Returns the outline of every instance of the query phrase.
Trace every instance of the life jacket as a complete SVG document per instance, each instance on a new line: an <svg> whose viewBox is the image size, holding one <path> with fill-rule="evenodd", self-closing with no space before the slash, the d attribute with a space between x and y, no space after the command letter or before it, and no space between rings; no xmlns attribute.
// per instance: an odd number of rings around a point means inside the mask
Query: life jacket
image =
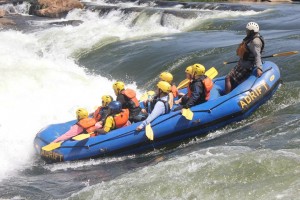
<svg viewBox="0 0 300 200"><path fill-rule="evenodd" d="M93 116L97 122L102 120L106 118L106 116L108 113L108 107L104 107L100 106L101 107L98 107L96 111L95 111Z"/></svg>
<svg viewBox="0 0 300 200"><path fill-rule="evenodd" d="M257 34L253 37L248 37L244 38L242 43L240 44L239 45L236 51L237 55L242 59L245 60L254 61L254 57L251 52L248 46L248 44L256 38L259 38L261 40L262 44L261 52L260 52L261 54L264 48L265 43L263 37L258 34Z"/></svg>
<svg viewBox="0 0 300 200"><path fill-rule="evenodd" d="M114 129L117 129L125 126L128 125L127 123L129 119L129 110L127 109L122 109L122 113L121 111L120 113L113 116L115 125Z"/></svg>
<svg viewBox="0 0 300 200"><path fill-rule="evenodd" d="M156 96L153 100L153 101L150 102L149 100L148 103L146 106L147 112L150 113L151 113L154 108L156 103L159 101L160 101L164 104L165 110L165 114L169 113L171 109L170 108L169 100L169 96L167 96L167 100L165 101L161 99Z"/></svg>
<svg viewBox="0 0 300 200"><path fill-rule="evenodd" d="M192 95L191 86L191 80L188 84L187 90L188 90L187 96L190 98L192 96L191 93Z"/></svg>
<svg viewBox="0 0 300 200"><path fill-rule="evenodd" d="M167 99L167 101L165 101L161 99L157 99L157 101L161 101L164 105L165 109L165 114L168 114L169 113L171 109L170 110L170 106ZM169 97L168 98L169 100Z"/></svg>
<svg viewBox="0 0 300 200"><path fill-rule="evenodd" d="M128 105L127 105L129 109L130 109L134 108L139 107L139 102L137 98L136 97L136 92L133 90L131 89L127 89L122 91L121 90L121 94L125 95L129 100L128 104L127 102Z"/></svg>
<svg viewBox="0 0 300 200"><path fill-rule="evenodd" d="M205 100L208 101L210 97L210 92L213 87L214 82L213 84L213 82L209 77L205 76L205 77L202 81L204 87L205 95Z"/></svg>
<svg viewBox="0 0 300 200"><path fill-rule="evenodd" d="M79 120L76 124L84 129L84 133L85 132L89 133L94 131L96 129L95 125L97 121L93 118L86 118Z"/></svg>
<svg viewBox="0 0 300 200"><path fill-rule="evenodd" d="M176 98L178 95L178 90L176 86L174 85L171 86L171 91L172 93L174 98Z"/></svg>
<svg viewBox="0 0 300 200"><path fill-rule="evenodd" d="M93 117L96 121L100 121L101 117L101 114L100 113L102 109L102 105L101 107L100 105L94 113Z"/></svg>
<svg viewBox="0 0 300 200"><path fill-rule="evenodd" d="M202 83L205 95L205 101L208 101L210 97L210 92L213 86L213 83L211 79L205 75L203 75L200 79L201 83ZM190 99L192 96L191 85L191 81L188 86L188 94L187 94ZM198 82L197 79L196 81Z"/></svg>

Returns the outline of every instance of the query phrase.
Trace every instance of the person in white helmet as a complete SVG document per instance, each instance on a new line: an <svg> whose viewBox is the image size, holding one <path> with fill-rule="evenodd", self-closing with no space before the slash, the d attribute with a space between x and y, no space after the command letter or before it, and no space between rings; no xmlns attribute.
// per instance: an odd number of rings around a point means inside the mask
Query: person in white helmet
<svg viewBox="0 0 300 200"><path fill-rule="evenodd" d="M226 95L246 79L249 77L255 67L256 67L256 73L257 77L261 76L263 72L262 67L261 54L264 48L264 41L263 37L259 33L259 25L255 22L249 22L246 26L246 32L247 36L243 40L242 42L236 50L237 54L240 58L237 65L232 69L226 77L225 82L225 91Z"/></svg>

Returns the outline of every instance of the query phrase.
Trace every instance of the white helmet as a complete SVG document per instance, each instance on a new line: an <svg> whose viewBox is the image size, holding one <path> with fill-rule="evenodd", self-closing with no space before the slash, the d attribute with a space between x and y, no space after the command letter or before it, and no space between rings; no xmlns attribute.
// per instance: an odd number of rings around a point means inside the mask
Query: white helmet
<svg viewBox="0 0 300 200"><path fill-rule="evenodd" d="M255 22L250 22L246 25L246 29L251 31L252 29L255 33L259 32L259 25Z"/></svg>

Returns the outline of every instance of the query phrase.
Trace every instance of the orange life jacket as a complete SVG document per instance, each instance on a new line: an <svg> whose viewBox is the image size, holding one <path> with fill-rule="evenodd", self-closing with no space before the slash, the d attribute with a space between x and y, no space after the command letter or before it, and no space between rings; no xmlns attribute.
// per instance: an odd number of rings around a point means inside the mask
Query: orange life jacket
<svg viewBox="0 0 300 200"><path fill-rule="evenodd" d="M95 124L96 124L96 120L93 118L85 118L83 119L82 119L76 123L78 125L84 129L84 131L89 133L94 131L96 129Z"/></svg>
<svg viewBox="0 0 300 200"><path fill-rule="evenodd" d="M171 86L171 91L172 93L174 98L176 98L178 95L178 90L176 86L174 85Z"/></svg>
<svg viewBox="0 0 300 200"><path fill-rule="evenodd" d="M210 92L213 87L213 83L214 84L212 80L208 77L206 77L206 78L202 80L203 86L204 84L205 96L205 100L208 101L210 97Z"/></svg>
<svg viewBox="0 0 300 200"><path fill-rule="evenodd" d="M254 37L248 38L247 37L243 39L242 43L240 44L239 45L236 51L237 55L241 58L239 59L248 60L252 60L254 59L252 54L249 49L248 44L253 40L256 38L259 38L261 40L262 44L261 52L260 52L261 54L264 48L264 41L263 37L259 35L255 35Z"/></svg>
<svg viewBox="0 0 300 200"><path fill-rule="evenodd" d="M101 115L100 112L102 108L102 106L99 106L96 111L95 111L93 116L96 121L99 121L101 119Z"/></svg>
<svg viewBox="0 0 300 200"><path fill-rule="evenodd" d="M120 128L125 126L125 124L126 126L129 119L129 110L127 109L122 109L122 112L118 114L113 117L114 119L115 124L115 128L114 129Z"/></svg>
<svg viewBox="0 0 300 200"><path fill-rule="evenodd" d="M249 53L249 51L247 47L247 44L244 40L240 45L239 43L238 49L237 47L236 54L242 59L243 59L245 55Z"/></svg>
<svg viewBox="0 0 300 200"><path fill-rule="evenodd" d="M122 94L129 98L133 103L134 103L135 107L139 107L139 102L137 98L136 97L136 92L134 90L130 89L125 89L127 90L124 90L120 93Z"/></svg>

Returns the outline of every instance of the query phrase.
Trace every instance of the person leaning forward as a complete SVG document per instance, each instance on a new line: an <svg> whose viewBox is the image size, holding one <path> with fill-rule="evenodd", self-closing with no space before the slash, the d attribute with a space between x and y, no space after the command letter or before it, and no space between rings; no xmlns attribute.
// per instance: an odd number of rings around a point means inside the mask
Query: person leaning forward
<svg viewBox="0 0 300 200"><path fill-rule="evenodd" d="M237 49L237 54L240 58L237 65L232 69L226 77L225 82L225 92L226 94L233 90L236 87L250 76L255 66L256 66L256 73L257 77L261 76L263 71L262 68L261 54L264 48L264 41L263 37L259 33L259 25L255 22L249 22L246 26L246 33L247 35Z"/></svg>
<svg viewBox="0 0 300 200"><path fill-rule="evenodd" d="M122 109L122 106L120 102L118 101L111 101L108 105L108 114L105 120L103 128L97 129L94 131L96 135L101 134L105 134L113 130L130 125L131 123L127 120L129 120L129 110L127 109Z"/></svg>
<svg viewBox="0 0 300 200"><path fill-rule="evenodd" d="M170 112L169 95L171 91L171 86L168 82L164 81L159 81L157 85L157 99L156 97L154 107L151 113L147 118L147 119L142 122L136 129L137 131L141 131L144 127L150 123L155 119L161 115L166 114Z"/></svg>
<svg viewBox="0 0 300 200"><path fill-rule="evenodd" d="M171 90L168 95L169 96L168 99L169 99L168 102L170 106L170 109L172 109L174 102L174 98L178 96L178 90L176 86L172 81L173 81L173 76L171 73L164 71L166 72L163 72L159 75L160 81L164 81L170 84L171 86ZM153 92L155 94L151 95L148 94L148 99L143 102L145 107L146 108L141 110L144 112L152 113L151 112L151 110L154 108L155 100L159 98L158 94L157 94L153 91L148 91L147 93Z"/></svg>
<svg viewBox="0 0 300 200"><path fill-rule="evenodd" d="M78 108L76 111L76 115L77 121L67 132L54 140L53 143L56 143L61 141L65 141L81 133L90 133L92 132L97 128L95 127L96 121L94 118L88 118L89 114L87 110L83 108Z"/></svg>
<svg viewBox="0 0 300 200"><path fill-rule="evenodd" d="M112 96L108 95L104 95L101 97L102 101L102 105L97 108L94 113L93 116L97 123L95 125L96 128L99 129L103 127L104 121L108 115L109 114L108 111L109 111L108 104L113 100Z"/></svg>
<svg viewBox="0 0 300 200"><path fill-rule="evenodd" d="M205 68L203 65L199 64L195 64L192 66L190 66L186 68L186 74L187 78L191 80L188 86L188 93L176 101L175 100L175 104L179 104L181 105L177 107L173 110L176 111L180 110L183 108L189 108L195 105L208 101L210 97L210 92L213 86L213 83L211 79L205 75Z"/></svg>
<svg viewBox="0 0 300 200"><path fill-rule="evenodd" d="M119 81L118 81L113 84L113 89L117 97L116 100L120 102L122 106L123 109L129 109L129 120L131 123L136 122L142 121L142 120L146 119L147 115L147 114L142 112L141 110L142 110L136 97L136 93L134 90L130 89L129 88L125 89L125 85L123 82Z"/></svg>

